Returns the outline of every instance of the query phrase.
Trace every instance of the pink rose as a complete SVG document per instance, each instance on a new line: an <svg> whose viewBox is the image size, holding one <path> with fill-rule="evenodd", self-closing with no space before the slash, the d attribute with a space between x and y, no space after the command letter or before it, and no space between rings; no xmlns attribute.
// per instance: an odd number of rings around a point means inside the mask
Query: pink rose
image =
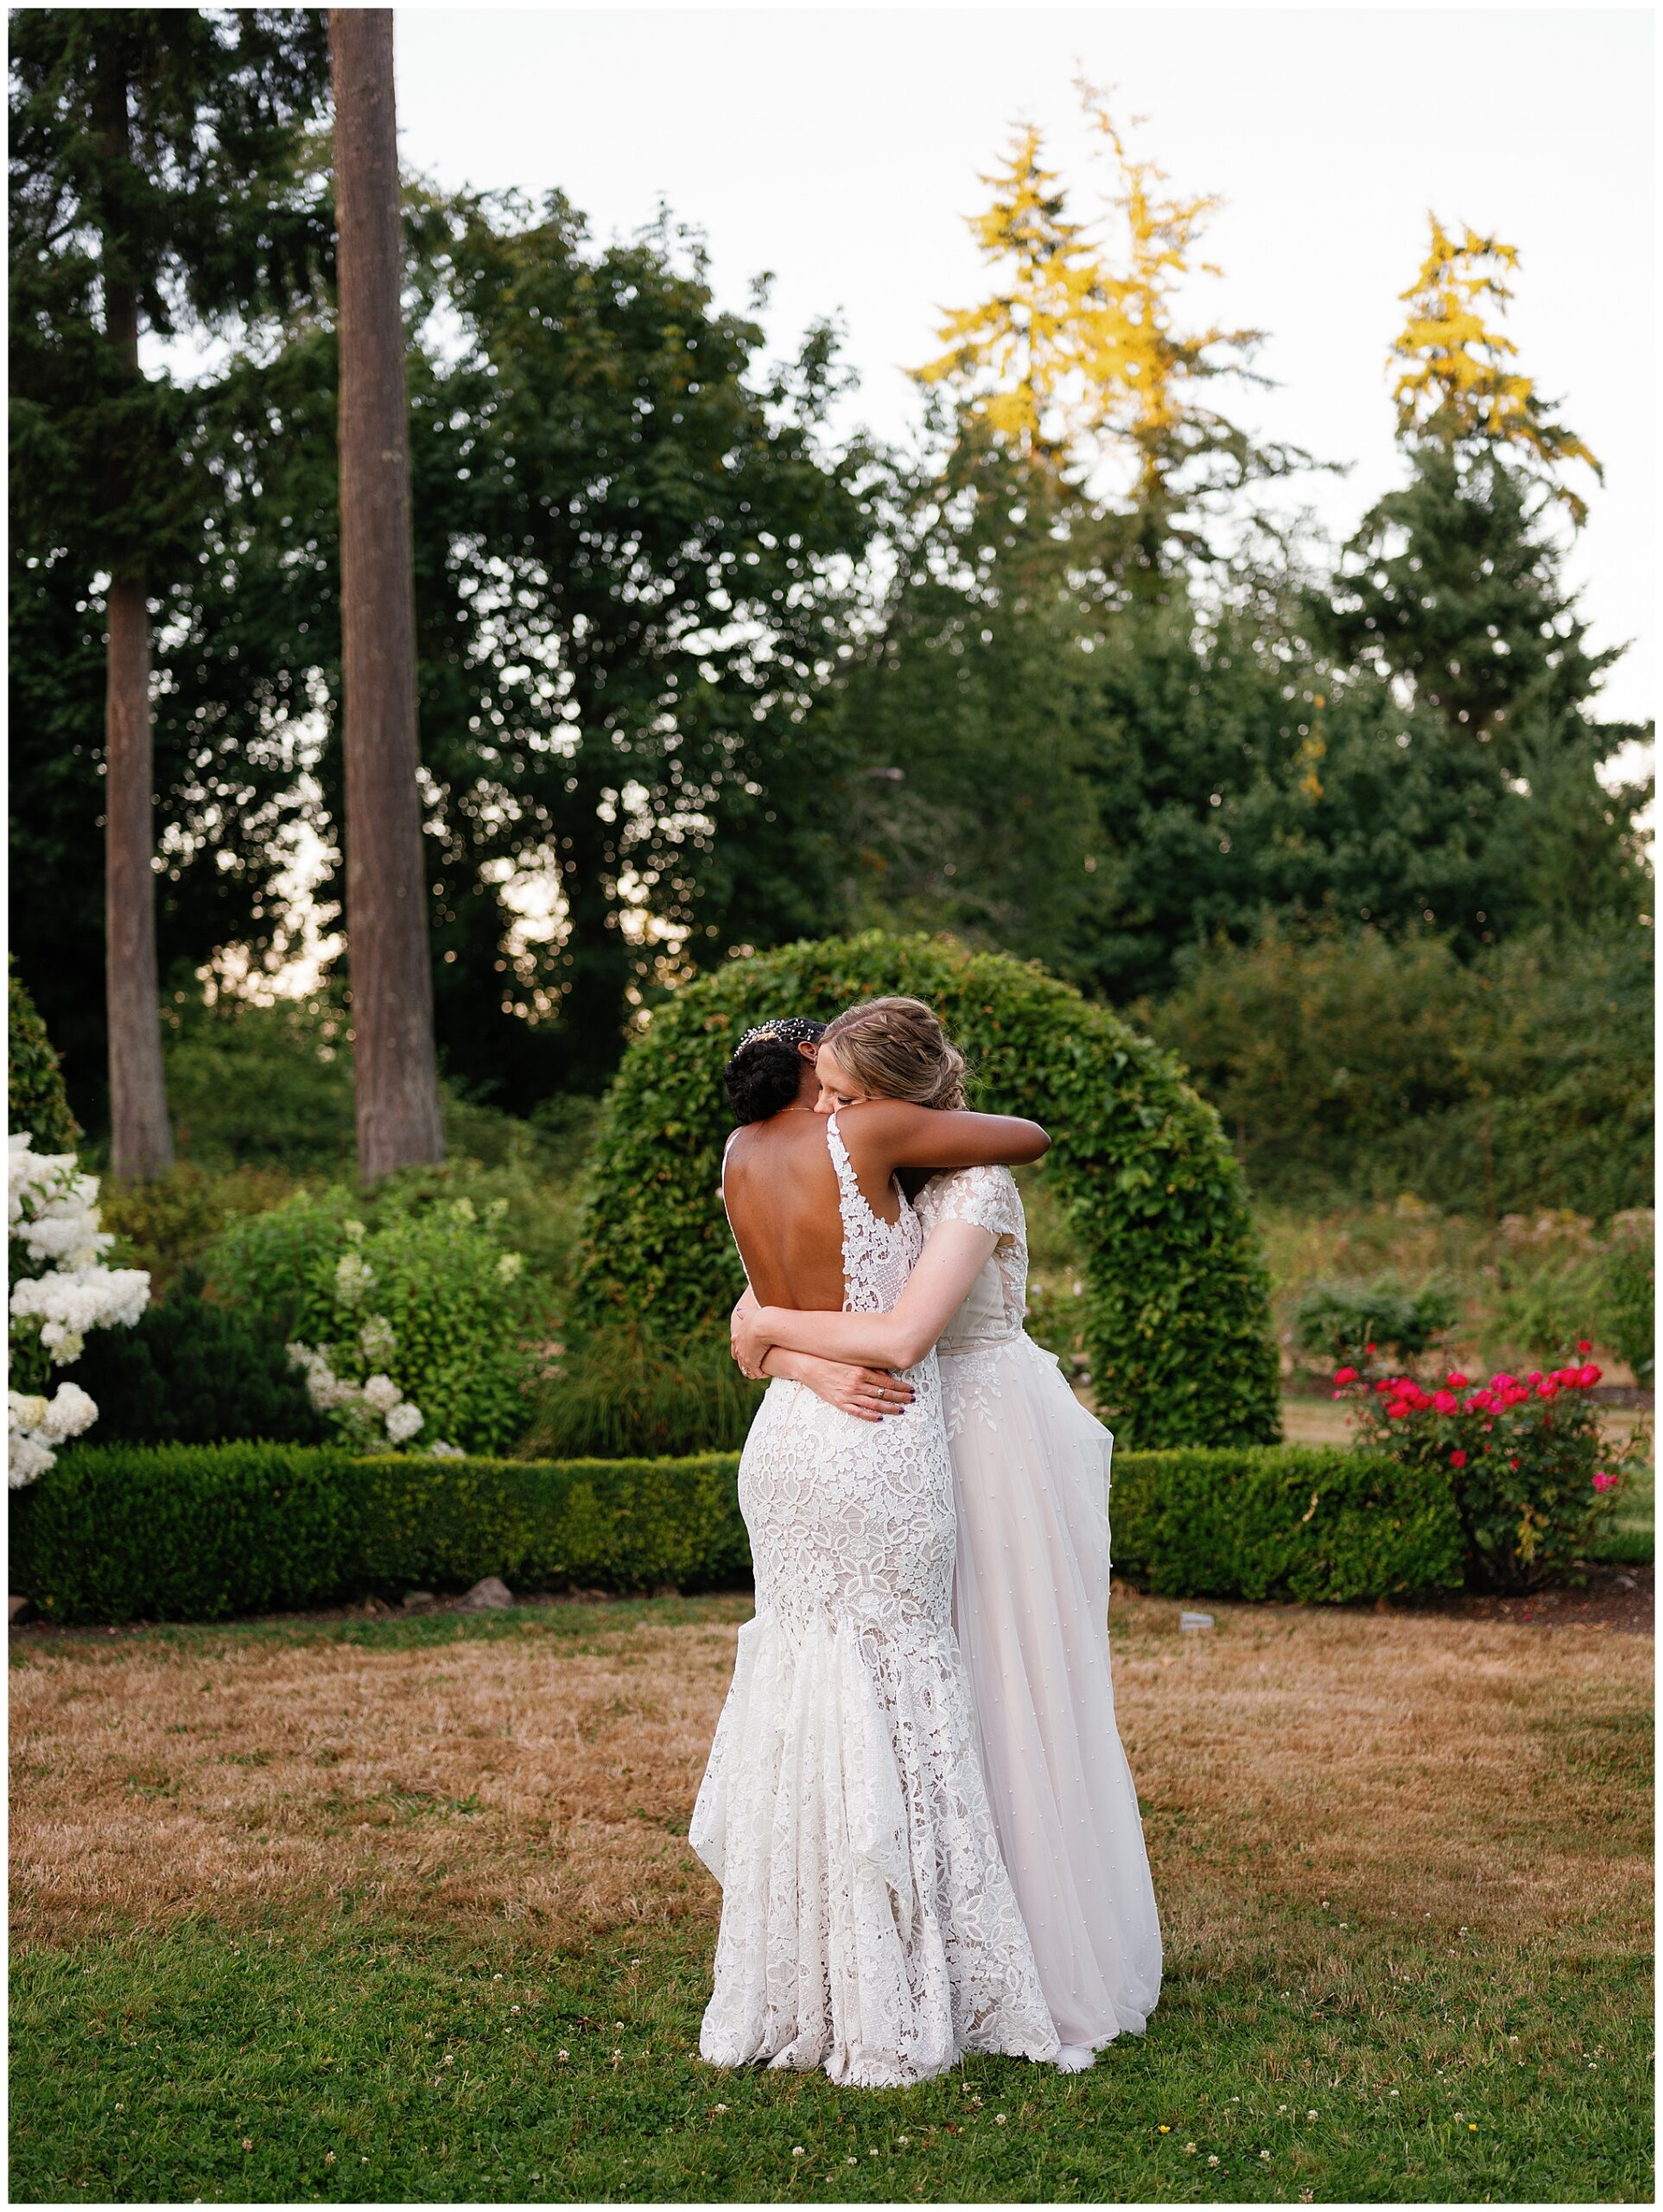
<svg viewBox="0 0 1663 2212"><path fill-rule="evenodd" d="M1464 1450L1456 1449L1450 1452L1450 1465L1457 1469L1466 1466L1468 1456Z"/></svg>
<svg viewBox="0 0 1663 2212"><path fill-rule="evenodd" d="M1441 1389L1434 1395L1432 1402L1435 1409L1441 1414L1447 1414L1456 1413L1459 1408L1459 1402L1453 1393L1447 1389Z"/></svg>
<svg viewBox="0 0 1663 2212"><path fill-rule="evenodd" d="M1337 1370L1333 1379L1337 1386L1343 1386L1355 1382L1358 1378L1358 1371L1355 1367L1346 1366Z"/></svg>

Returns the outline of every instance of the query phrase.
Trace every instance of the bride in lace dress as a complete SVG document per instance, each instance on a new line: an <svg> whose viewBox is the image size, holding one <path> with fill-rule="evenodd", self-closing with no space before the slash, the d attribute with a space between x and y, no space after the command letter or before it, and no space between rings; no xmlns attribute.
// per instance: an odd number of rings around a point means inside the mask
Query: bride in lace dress
<svg viewBox="0 0 1663 2212"><path fill-rule="evenodd" d="M1108 1471L1113 1437L1074 1397L1054 1359L1024 1333L1028 1251L1020 1198L1007 1166L993 1164L937 1174L923 1185L916 1208L928 1241L904 1291L884 1313L810 1313L742 1302L735 1315L734 1352L748 1372L798 1374L812 1389L849 1390L850 1373L827 1360L905 1370L933 1344L937 1353L959 1515L954 1619L973 1681L980 1744L993 1814L1066 2065L1082 2063L1120 2032L1141 2032L1158 1998L1162 1959L1160 1931L1132 1776L1117 1732L1106 1624L1109 1594ZM879 1001L849 1010L828 1028L821 1048L822 1103L853 1129L872 1100L900 1096L957 1107L963 1063L928 1009L911 1001Z"/></svg>
<svg viewBox="0 0 1663 2212"><path fill-rule="evenodd" d="M1053 2060L1059 2048L996 1835L974 1738L969 1686L950 1618L955 1534L952 1484L935 1357L926 1347L902 1380L869 1377L881 1415L843 1409L790 1378L771 1383L749 1433L738 1482L755 1568L756 1615L740 1631L736 1666L689 1828L690 1843L724 1889L713 1993L701 2031L701 2056L725 2067L760 2061L864 2086L903 2085L942 2073L969 2050ZM723 1163L723 1194L748 1280L765 1300L879 1315L896 1301L919 1255L924 1233L896 1179L898 1170L1037 1157L1049 1141L1034 1123L887 1103L861 1109L857 1134L812 1109L819 1086L791 1037L767 1028L744 1039L728 1071L742 1115ZM778 1109L752 1118L771 1069Z"/></svg>

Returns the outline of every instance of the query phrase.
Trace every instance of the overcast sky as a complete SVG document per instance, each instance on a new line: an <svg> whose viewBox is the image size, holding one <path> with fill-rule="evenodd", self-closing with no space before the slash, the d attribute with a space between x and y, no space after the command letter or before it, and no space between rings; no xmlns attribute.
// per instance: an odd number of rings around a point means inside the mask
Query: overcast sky
<svg viewBox="0 0 1663 2212"><path fill-rule="evenodd" d="M1225 276L1196 283L1195 315L1269 332L1260 361L1279 389L1240 397L1239 416L1353 468L1344 479L1311 478L1300 493L1340 535L1400 474L1383 359L1425 246L1427 209L1515 243L1522 260L1507 327L1531 374L1606 465L1572 563L1599 645L1636 641L1609 680L1603 711L1615 720L1653 714L1654 433L1653 22L1650 10L1457 9L635 8L403 8L397 12L399 118L404 157L445 184L564 190L604 237L647 222L660 200L708 235L719 299L741 308L758 271L775 273L769 337L784 349L816 315L839 315L862 382L855 411L885 435L904 435L917 404L904 368L931 355L939 310L975 298L985 280L962 218L987 197L980 182L1019 118L1044 127L1064 170L1087 179L1072 76L1117 86L1116 112L1147 117L1133 149L1154 155L1179 189L1224 197L1206 245Z"/></svg>

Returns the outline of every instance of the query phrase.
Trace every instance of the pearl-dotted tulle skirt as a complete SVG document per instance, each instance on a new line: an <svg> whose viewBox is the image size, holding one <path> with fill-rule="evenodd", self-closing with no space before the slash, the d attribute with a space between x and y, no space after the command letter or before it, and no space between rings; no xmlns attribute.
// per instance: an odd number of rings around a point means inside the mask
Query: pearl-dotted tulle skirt
<svg viewBox="0 0 1663 2212"><path fill-rule="evenodd" d="M1003 1344L955 1354L944 1341L938 1359L955 1484L958 1527L954 1620L972 1681L984 1771L998 1835L1060 2042L1098 2049L1122 2032L1141 2032L1158 1999L1163 1961L1160 1930L1133 1778L1117 1729L1108 1641L1110 1433L1076 1401L1053 1357L1022 1335Z"/></svg>

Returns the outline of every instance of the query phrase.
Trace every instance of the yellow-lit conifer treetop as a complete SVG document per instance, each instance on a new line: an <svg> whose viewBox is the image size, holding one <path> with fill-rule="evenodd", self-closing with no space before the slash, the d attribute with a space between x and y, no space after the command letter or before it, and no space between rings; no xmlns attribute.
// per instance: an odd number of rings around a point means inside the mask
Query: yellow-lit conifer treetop
<svg viewBox="0 0 1663 2212"><path fill-rule="evenodd" d="M1060 175L1046 164L1041 132L1031 124L1017 128L1004 166L982 179L993 194L987 208L968 219L984 257L1003 279L989 297L946 315L938 333L947 351L916 372L924 383L955 386L970 412L1031 458L1080 461L1107 444L1118 444L1134 458L1139 503L1161 499L1169 474L1197 450L1239 443L1238 434L1200 405L1194 387L1212 375L1241 372L1260 332L1184 327L1177 295L1190 276L1220 272L1196 257L1198 242L1219 202L1215 195L1182 197L1167 191L1168 176L1152 159L1133 159L1101 93L1082 84L1082 105L1111 167L1105 219L1113 243L1073 216Z"/></svg>
<svg viewBox="0 0 1663 2212"><path fill-rule="evenodd" d="M1438 438L1450 444L1483 443L1523 449L1579 524L1587 517L1585 502L1559 480L1560 469L1578 461L1603 477L1602 466L1580 438L1555 420L1532 379L1512 367L1519 351L1511 340L1485 321L1487 312L1503 314L1513 293L1505 278L1519 266L1516 247L1466 227L1453 235L1431 214L1430 251L1414 283L1400 296L1410 312L1388 358L1398 371L1393 393L1402 434Z"/></svg>

